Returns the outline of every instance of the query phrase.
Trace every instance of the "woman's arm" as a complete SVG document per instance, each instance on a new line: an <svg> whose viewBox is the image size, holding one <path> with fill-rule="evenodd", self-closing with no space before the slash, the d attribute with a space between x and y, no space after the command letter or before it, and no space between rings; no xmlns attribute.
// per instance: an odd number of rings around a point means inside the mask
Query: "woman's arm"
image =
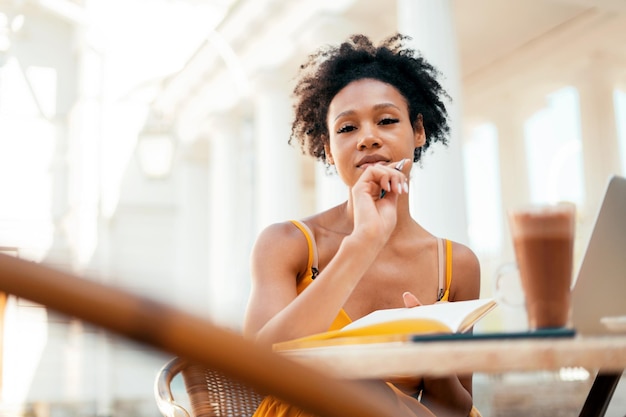
<svg viewBox="0 0 626 417"><path fill-rule="evenodd" d="M408 191L401 186L406 180L405 174L388 166L371 166L364 171L351 189L350 199L347 205L347 215L353 218L354 226L351 234L343 239L335 255L303 294L297 295L296 286L297 277L302 274L308 257L306 241L299 230L289 222L271 226L261 233L253 249L251 262L252 274L252 288L243 333L263 344L271 344L328 330L332 322L351 294L353 290L386 243L396 224L398 195ZM386 198L380 198L380 193L383 188L387 190Z"/></svg>
<svg viewBox="0 0 626 417"><path fill-rule="evenodd" d="M296 288L298 276L304 273L308 257L307 243L302 232L289 222L270 226L261 233L252 251L252 287L244 327L244 334L262 343L270 345L274 343L325 331L327 330L378 252L377 245L365 245L358 239L351 235L344 238L337 253L331 261L304 292L298 296Z"/></svg>

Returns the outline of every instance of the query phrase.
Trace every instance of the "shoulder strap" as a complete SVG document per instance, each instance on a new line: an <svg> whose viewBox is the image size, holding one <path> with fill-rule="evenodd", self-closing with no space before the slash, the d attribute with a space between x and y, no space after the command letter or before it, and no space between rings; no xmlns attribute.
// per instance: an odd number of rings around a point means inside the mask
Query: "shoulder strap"
<svg viewBox="0 0 626 417"><path fill-rule="evenodd" d="M445 255L443 249L443 239L438 237L437 240L438 267L438 287L437 300L440 301L444 295L445 289L444 265Z"/></svg>
<svg viewBox="0 0 626 417"><path fill-rule="evenodd" d="M438 248L438 262L439 266L438 273L439 290L437 295L438 301L448 301L452 277L452 241L445 239L437 238ZM444 251L444 242L445 244L445 254Z"/></svg>
<svg viewBox="0 0 626 417"><path fill-rule="evenodd" d="M308 250L309 255L308 256L307 270L311 270L313 279L316 277L319 271L318 268L318 257L317 248L313 234L309 227L304 223L297 220L291 220L292 223L301 230L307 240Z"/></svg>
<svg viewBox="0 0 626 417"><path fill-rule="evenodd" d="M448 300L451 286L452 274L452 241L446 239L446 292L444 295L445 300Z"/></svg>

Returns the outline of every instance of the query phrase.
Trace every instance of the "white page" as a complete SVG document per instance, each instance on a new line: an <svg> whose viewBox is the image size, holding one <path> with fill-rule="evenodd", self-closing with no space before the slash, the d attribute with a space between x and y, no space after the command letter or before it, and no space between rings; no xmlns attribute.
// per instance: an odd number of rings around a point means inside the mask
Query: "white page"
<svg viewBox="0 0 626 417"><path fill-rule="evenodd" d="M351 323L342 329L346 330L360 328L365 326L397 320L407 319L424 318L436 320L444 324L455 333L466 317L472 312L493 301L492 297L480 299L463 301L438 303L430 305L419 306L411 308L401 308L377 310Z"/></svg>

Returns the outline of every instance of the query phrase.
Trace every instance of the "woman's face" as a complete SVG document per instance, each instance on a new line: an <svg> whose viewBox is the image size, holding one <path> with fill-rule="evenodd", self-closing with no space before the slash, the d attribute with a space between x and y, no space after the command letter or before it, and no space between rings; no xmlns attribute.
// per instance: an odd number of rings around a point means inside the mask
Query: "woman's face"
<svg viewBox="0 0 626 417"><path fill-rule="evenodd" d="M414 129L409 116L407 101L397 89L389 84L373 79L366 78L351 82L336 94L330 104L327 117L329 136L329 143L325 148L328 161L336 166L337 172L348 187L353 185L367 166L380 163L387 164L407 158L413 160L414 149L423 145L425 140L425 133L420 119Z"/></svg>

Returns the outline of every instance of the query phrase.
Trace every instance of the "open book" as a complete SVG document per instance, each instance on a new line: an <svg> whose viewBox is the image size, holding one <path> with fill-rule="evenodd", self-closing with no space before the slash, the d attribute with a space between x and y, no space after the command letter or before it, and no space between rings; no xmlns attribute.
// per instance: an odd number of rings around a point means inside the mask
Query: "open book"
<svg viewBox="0 0 626 417"><path fill-rule="evenodd" d="M491 298L453 302L445 302L409 308L400 308L377 310L353 322L341 329L316 334L293 340L274 344L274 350L283 350L343 344L375 343L395 341L407 341L415 334L462 333L466 332L498 304Z"/></svg>

